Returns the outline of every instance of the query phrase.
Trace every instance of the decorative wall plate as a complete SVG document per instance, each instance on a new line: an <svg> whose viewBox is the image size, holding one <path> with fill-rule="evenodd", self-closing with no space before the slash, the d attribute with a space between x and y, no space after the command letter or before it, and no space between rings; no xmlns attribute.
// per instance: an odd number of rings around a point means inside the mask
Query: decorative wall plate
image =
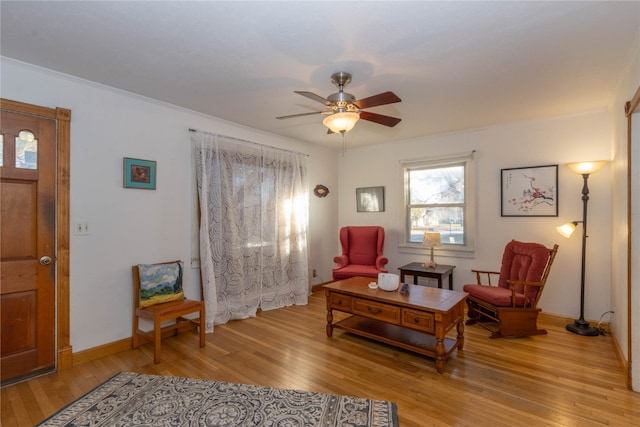
<svg viewBox="0 0 640 427"><path fill-rule="evenodd" d="M329 189L325 186L320 184L317 184L313 191L316 196L322 198L322 197L326 197L329 193Z"/></svg>

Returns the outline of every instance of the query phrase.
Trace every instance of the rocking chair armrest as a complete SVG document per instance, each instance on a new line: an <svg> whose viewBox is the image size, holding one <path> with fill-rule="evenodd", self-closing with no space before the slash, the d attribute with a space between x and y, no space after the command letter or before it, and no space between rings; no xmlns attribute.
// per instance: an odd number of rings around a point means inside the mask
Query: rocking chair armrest
<svg viewBox="0 0 640 427"><path fill-rule="evenodd" d="M512 306L516 308L516 286L521 285L523 286L523 293L525 296L525 308L527 304L527 286L533 286L542 287L544 283L540 282L531 282L520 280L511 280L509 279L506 281L509 286L512 292ZM534 305L529 300L529 304Z"/></svg>
<svg viewBox="0 0 640 427"><path fill-rule="evenodd" d="M495 271L484 270L472 269L471 271L476 274L477 284L480 285L484 285L484 283L482 283L482 275L486 275L488 284L488 286L492 286L491 281L491 275L498 275L498 277L500 273Z"/></svg>
<svg viewBox="0 0 640 427"><path fill-rule="evenodd" d="M542 282L531 282L520 280L514 280L508 279L507 282L512 288L518 285L522 285L526 287L529 286L536 286L540 287L543 286Z"/></svg>

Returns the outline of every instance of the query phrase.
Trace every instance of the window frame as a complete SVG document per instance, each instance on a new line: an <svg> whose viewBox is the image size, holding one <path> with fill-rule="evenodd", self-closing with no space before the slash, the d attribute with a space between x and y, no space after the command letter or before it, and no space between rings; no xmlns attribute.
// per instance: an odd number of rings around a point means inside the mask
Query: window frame
<svg viewBox="0 0 640 427"><path fill-rule="evenodd" d="M409 172L416 169L446 167L464 164L464 190L465 194L464 213L464 245L452 245L448 244L438 248L433 248L436 255L463 258L475 258L476 224L477 213L476 206L477 189L476 184L475 150L471 152L415 159L400 160L400 171L402 179L402 210L400 217L402 234L398 246L399 253L426 254L430 248L425 248L421 242L409 242L409 233L411 228L409 216Z"/></svg>

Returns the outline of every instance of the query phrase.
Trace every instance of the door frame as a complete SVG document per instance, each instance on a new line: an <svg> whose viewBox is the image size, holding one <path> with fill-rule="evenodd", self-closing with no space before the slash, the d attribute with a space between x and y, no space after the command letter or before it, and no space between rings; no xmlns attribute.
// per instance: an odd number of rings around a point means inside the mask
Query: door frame
<svg viewBox="0 0 640 427"><path fill-rule="evenodd" d="M69 268L70 212L70 130L71 110L59 107L49 108L0 98L0 109L17 113L56 120L56 255L56 338L56 370L63 370L73 367L72 348L70 341L70 272Z"/></svg>
<svg viewBox="0 0 640 427"><path fill-rule="evenodd" d="M630 390L634 390L634 384L640 384L639 378L634 378L634 374L638 376L639 369L632 363L634 358L634 353L639 352L640 348L634 342L633 337L634 327L639 324L638 319L634 318L633 307L634 300L631 298L636 297L633 282L633 253L634 241L637 242L639 236L633 235L632 230L634 228L632 212L632 190L634 186L632 171L640 165L633 165L632 150L632 116L635 114L640 114L640 86L632 99L625 104L625 114L627 118L627 217L627 311L628 315L627 322L627 343L628 347L627 368L627 386Z"/></svg>

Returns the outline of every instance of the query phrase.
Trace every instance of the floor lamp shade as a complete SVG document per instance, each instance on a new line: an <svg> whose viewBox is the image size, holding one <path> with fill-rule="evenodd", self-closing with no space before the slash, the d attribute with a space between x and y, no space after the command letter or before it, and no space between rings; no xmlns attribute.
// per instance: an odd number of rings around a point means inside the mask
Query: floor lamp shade
<svg viewBox="0 0 640 427"><path fill-rule="evenodd" d="M595 161L588 161L567 163L566 166L571 170L576 173L581 174L591 174L596 172L603 168L607 161L605 160L599 160Z"/></svg>
<svg viewBox="0 0 640 427"><path fill-rule="evenodd" d="M561 235L566 238L570 238L573 233L576 229L577 224L580 222L576 221L573 221L575 222L569 222L557 227L556 226L556 231Z"/></svg>

